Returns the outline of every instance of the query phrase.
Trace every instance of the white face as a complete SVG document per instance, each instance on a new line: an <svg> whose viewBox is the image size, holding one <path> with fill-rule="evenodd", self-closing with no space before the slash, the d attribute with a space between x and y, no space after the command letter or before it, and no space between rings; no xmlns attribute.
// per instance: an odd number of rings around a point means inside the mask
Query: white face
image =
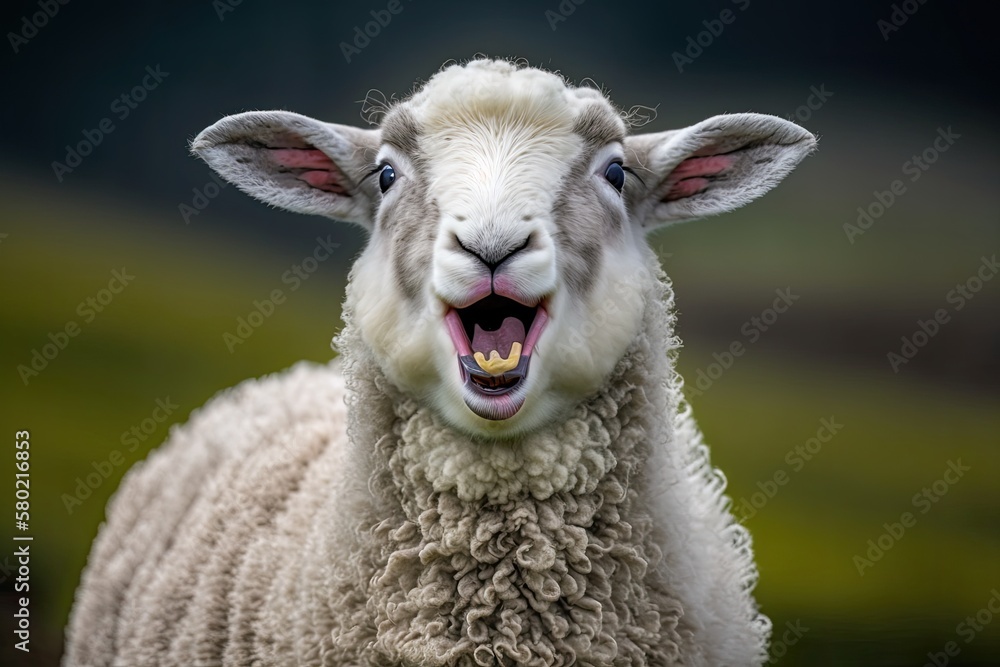
<svg viewBox="0 0 1000 667"><path fill-rule="evenodd" d="M461 109L462 124L440 109L414 110L386 119L383 136L391 135L394 121L405 128L419 127L419 157L414 158L392 143L382 143L374 163L382 194L371 242L355 267L353 305L362 333L394 384L432 404L451 424L473 435L489 438L511 437L539 428L596 391L637 334L642 315L643 262L640 239L631 231L621 188L628 175L622 170L624 126L604 100L576 99L562 90L559 110L517 109L523 122L511 121L509 108L478 116L475 109ZM585 106L604 116L621 137L582 136L574 130L574 120Z"/></svg>

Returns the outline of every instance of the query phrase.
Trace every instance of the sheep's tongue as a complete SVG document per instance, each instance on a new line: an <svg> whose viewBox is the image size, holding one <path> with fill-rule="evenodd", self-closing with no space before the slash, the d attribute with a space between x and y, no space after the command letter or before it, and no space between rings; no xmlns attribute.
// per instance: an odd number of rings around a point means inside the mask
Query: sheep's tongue
<svg viewBox="0 0 1000 667"><path fill-rule="evenodd" d="M498 329L491 331L483 330L478 323L474 325L474 334L472 338L471 345L473 352L480 352L489 359L491 351L496 350L504 360L509 357L511 348L514 342L524 343L526 333L523 323L517 317L506 317Z"/></svg>

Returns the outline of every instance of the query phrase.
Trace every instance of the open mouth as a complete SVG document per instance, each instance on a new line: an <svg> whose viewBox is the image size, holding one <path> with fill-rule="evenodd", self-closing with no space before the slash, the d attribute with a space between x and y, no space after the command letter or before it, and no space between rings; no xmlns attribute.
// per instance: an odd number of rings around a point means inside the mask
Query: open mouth
<svg viewBox="0 0 1000 667"><path fill-rule="evenodd" d="M464 386L464 399L469 408L480 417L492 420L510 419L522 406L525 399L524 385L527 378L531 355L549 316L542 304L532 307L525 306L511 299L492 293L467 307L450 309L444 319L458 355L459 369Z"/></svg>

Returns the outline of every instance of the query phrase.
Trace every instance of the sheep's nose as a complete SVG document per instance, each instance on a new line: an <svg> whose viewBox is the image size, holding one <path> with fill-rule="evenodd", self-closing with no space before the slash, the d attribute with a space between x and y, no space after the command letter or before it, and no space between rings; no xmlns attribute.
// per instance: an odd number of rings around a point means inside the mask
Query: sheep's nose
<svg viewBox="0 0 1000 667"><path fill-rule="evenodd" d="M530 233L521 242L513 244L505 244L501 242L493 242L481 243L470 241L464 241L455 234L454 238L459 248L478 259L490 269L491 273L505 261L511 257L529 246L531 239Z"/></svg>

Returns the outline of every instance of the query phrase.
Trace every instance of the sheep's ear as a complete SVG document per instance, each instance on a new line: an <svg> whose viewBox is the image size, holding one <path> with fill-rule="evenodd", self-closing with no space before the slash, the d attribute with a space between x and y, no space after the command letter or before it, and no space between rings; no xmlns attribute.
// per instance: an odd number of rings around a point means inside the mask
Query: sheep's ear
<svg viewBox="0 0 1000 667"><path fill-rule="evenodd" d="M716 116L684 129L628 137L626 141L626 165L636 171L642 182L626 191L630 211L638 224L647 232L664 224L695 219L732 210L752 201L772 188L816 147L816 137L792 122L773 116L748 113Z"/></svg>
<svg viewBox="0 0 1000 667"><path fill-rule="evenodd" d="M272 205L296 212L321 215L370 227L374 214L374 194L369 187L362 187L361 182L379 147L379 132L323 122L294 113L282 111L242 113L226 117L201 132L192 142L191 149L225 179L253 197Z"/></svg>

